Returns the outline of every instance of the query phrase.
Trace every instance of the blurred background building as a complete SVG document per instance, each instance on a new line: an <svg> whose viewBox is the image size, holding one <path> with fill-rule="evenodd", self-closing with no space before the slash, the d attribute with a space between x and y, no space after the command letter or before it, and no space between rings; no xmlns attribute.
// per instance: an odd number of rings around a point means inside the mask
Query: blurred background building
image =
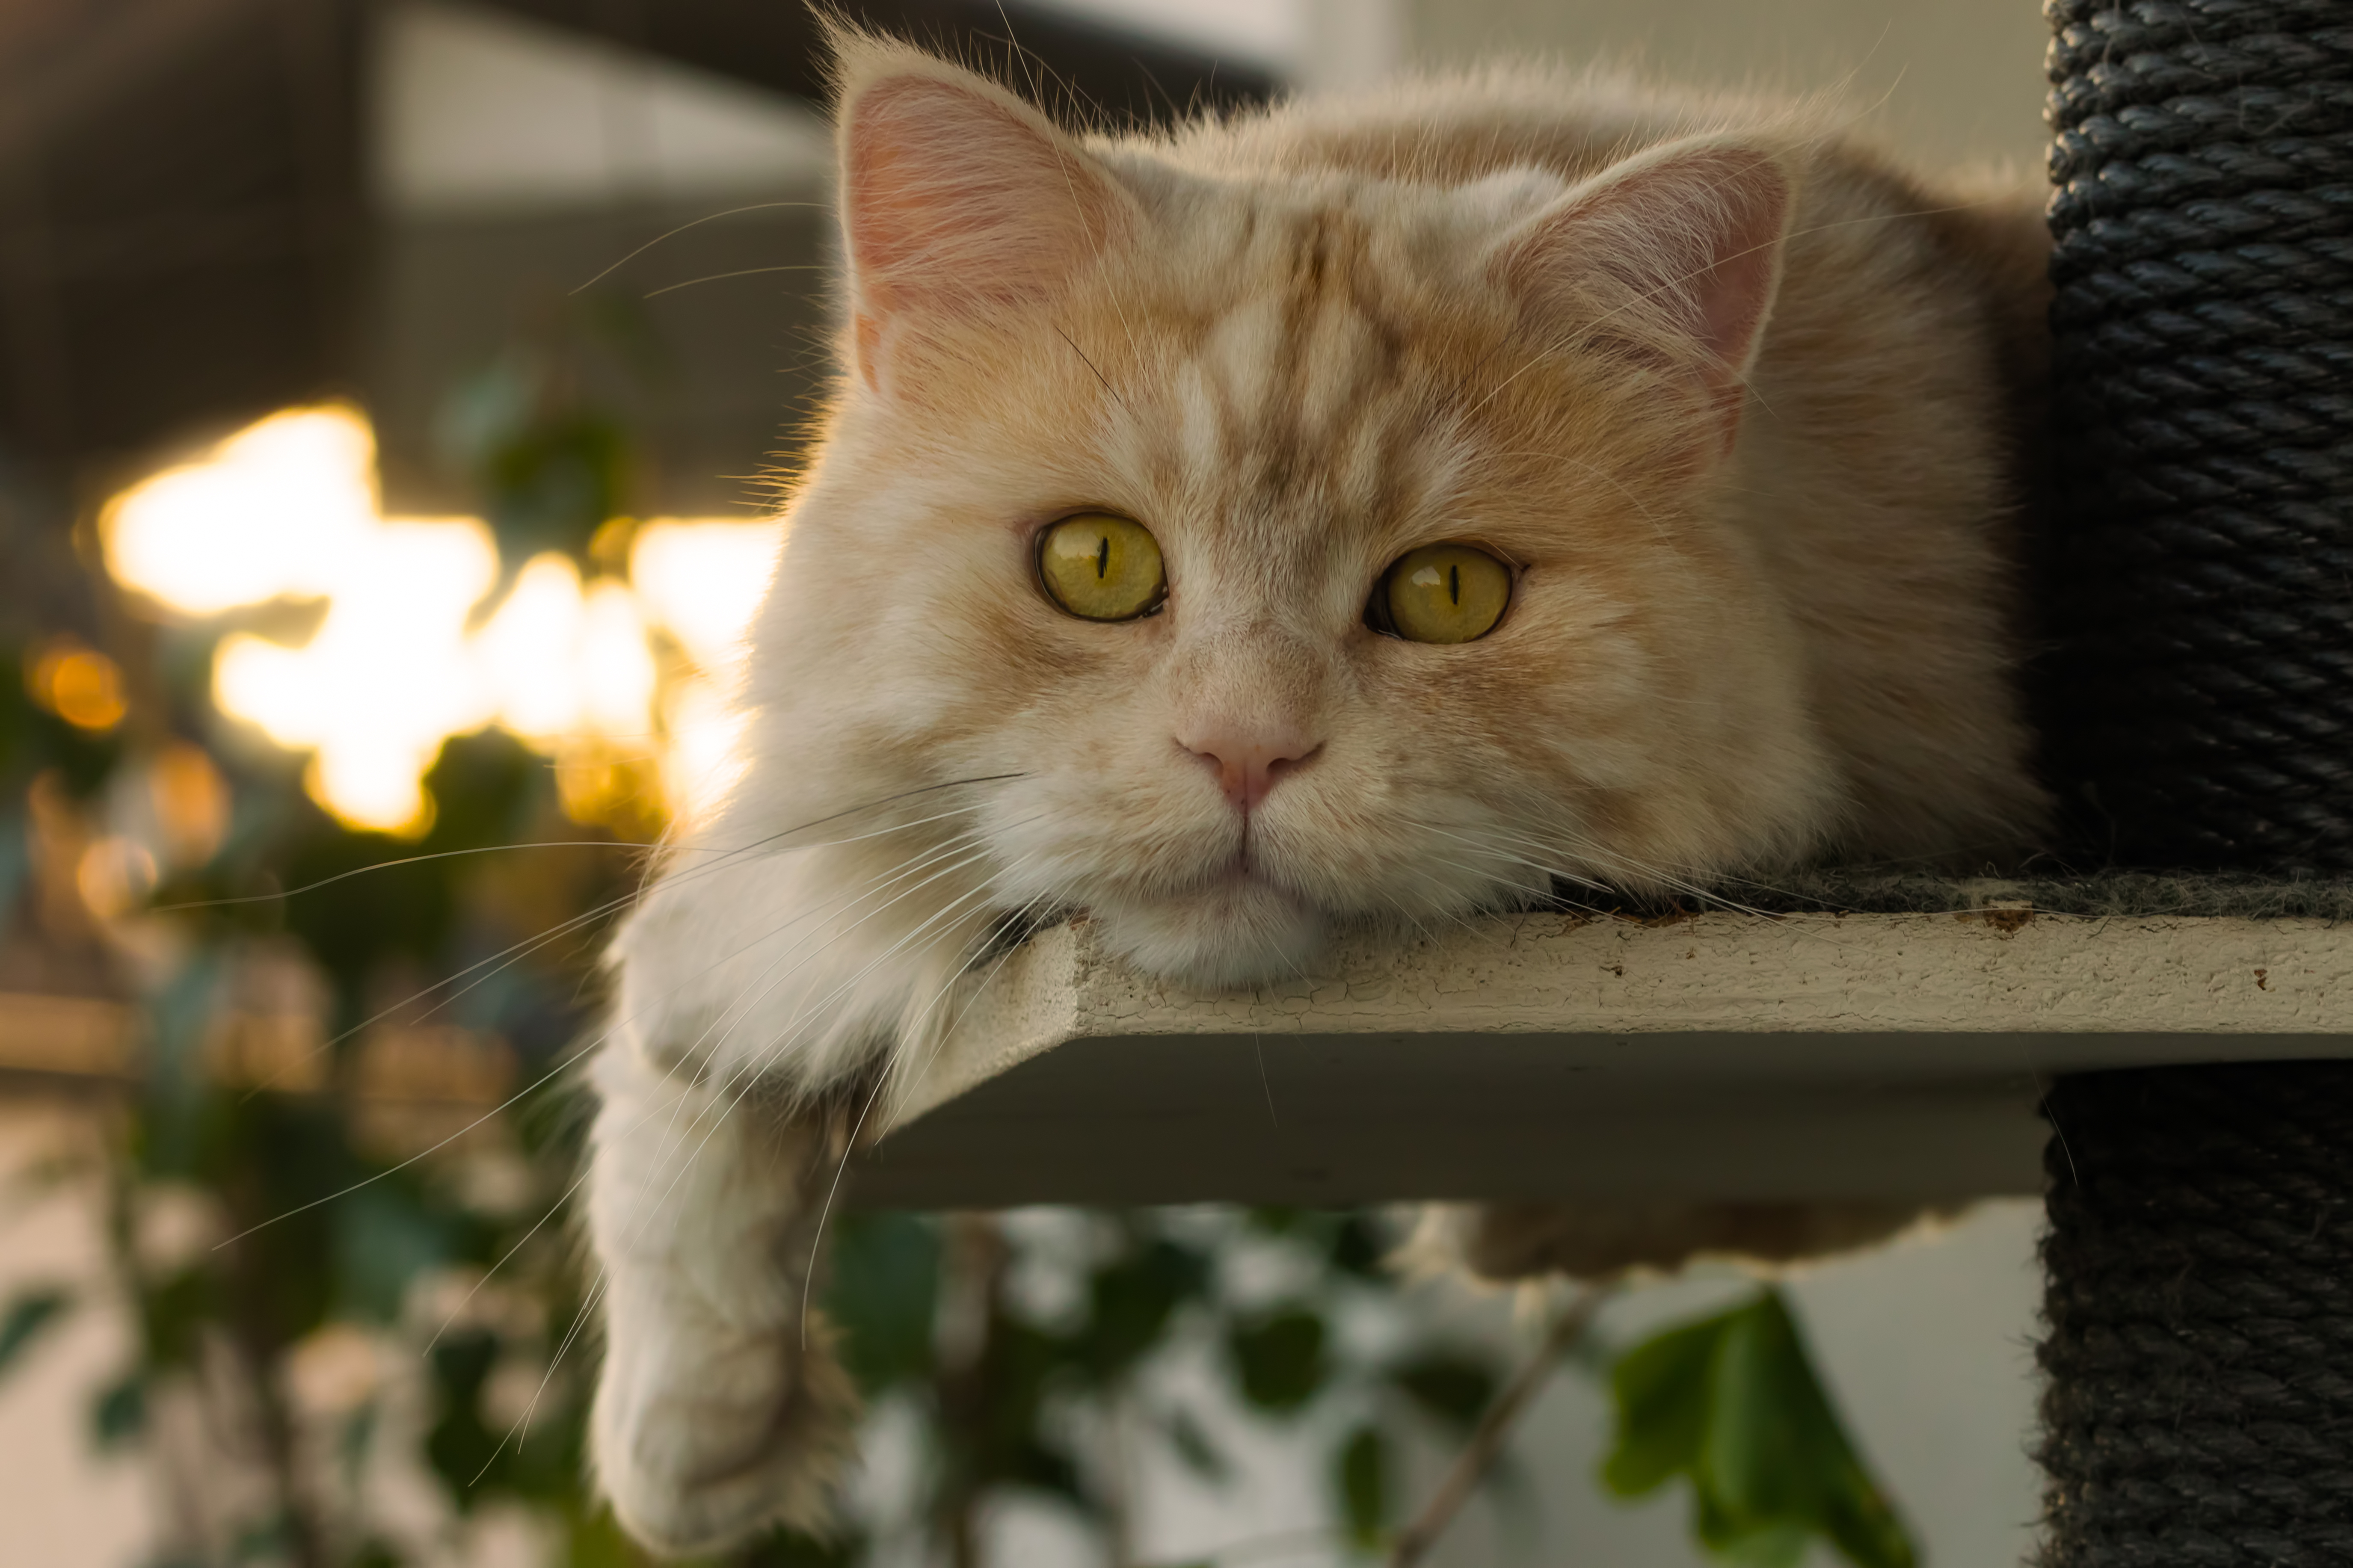
<svg viewBox="0 0 2353 1568"><path fill-rule="evenodd" d="M514 836L631 843L707 788L733 647L776 540L765 514L827 379L829 161L815 23L793 0L16 0L0 6L0 646L22 668L0 763L0 1563L142 1565L235 1502L175 1495L152 1453L174 1442L160 1366L158 1290L105 1285L225 1233L210 1166L162 1164L112 1149L127 1085L153 1085L180 1035L204 1074L238 1090L359 1087L372 1170L466 1123L556 1059L578 1028L586 937L541 973L427 1016L403 989L573 918L628 868L621 858L565 883L434 884L410 950L356 945L328 921L196 934L142 913L153 900L242 896L419 847L471 849ZM1291 90L1368 89L1398 71L1529 54L1620 61L1682 81L1831 90L1910 156L2038 165L2044 23L2022 0L879 0L857 14L1002 67L1061 110L1147 121ZM1997 1205L1945 1237L1821 1270L1798 1287L1835 1390L1940 1566L2017 1562L2038 1503L2029 1463L2033 1213ZM1441 1549L1444 1563L1694 1563L1679 1498L1618 1506L1592 1483L1608 1415L1592 1378L1564 1374L1514 1447L1530 1506L1482 1506ZM1306 1534L1303 1563L1349 1560L1322 1537L1321 1460L1239 1409L1220 1438L1247 1459L1216 1486L1168 1458L1145 1465L1132 1532L1142 1563ZM431 1530L419 1562L546 1561L555 1537L517 1515L458 1513L416 1474L388 1485ZM1094 1549L1043 1505L991 1512L999 1562L1087 1562ZM1503 1355L1518 1342L1508 1303L1423 1294L1405 1309ZM285 1377L372 1384L367 1354L309 1330ZM1627 1303L1619 1334L1736 1289L1702 1280ZM400 929L396 889L357 902L348 919ZM1429 1446L1408 1454L1417 1496L1444 1456ZM503 1181L501 1143L466 1181ZM506 796L466 779L530 774ZM250 1561L300 1560L264 1540Z"/></svg>

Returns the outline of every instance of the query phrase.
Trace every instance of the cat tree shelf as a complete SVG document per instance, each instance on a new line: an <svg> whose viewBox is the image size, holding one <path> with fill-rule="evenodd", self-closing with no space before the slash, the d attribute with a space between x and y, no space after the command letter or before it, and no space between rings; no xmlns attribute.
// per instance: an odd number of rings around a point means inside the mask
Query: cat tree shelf
<svg viewBox="0 0 2353 1568"><path fill-rule="evenodd" d="M1083 922L1047 930L1008 956L958 1023L883 1140L859 1163L852 1199L865 1206L992 1207L1030 1203L1141 1204L1217 1200L1329 1205L1388 1200L1599 1196L1953 1198L2041 1191L2041 1088L2065 1071L2168 1063L2353 1056L2353 921L2327 918L2059 914L2010 900L1937 912L1694 916L1652 920L1546 914L1483 918L1416 942L1343 944L1314 975L1237 994L1199 994L1143 978L1099 952Z"/></svg>

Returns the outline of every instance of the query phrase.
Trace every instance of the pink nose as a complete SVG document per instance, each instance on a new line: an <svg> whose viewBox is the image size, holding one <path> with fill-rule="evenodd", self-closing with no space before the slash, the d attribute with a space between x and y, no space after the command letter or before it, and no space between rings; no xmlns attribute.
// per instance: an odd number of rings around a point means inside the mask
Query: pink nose
<svg viewBox="0 0 2353 1568"><path fill-rule="evenodd" d="M1222 790L1235 807L1246 813L1261 804L1278 780L1321 751L1321 742L1309 742L1288 731L1212 725L1178 738L1181 745L1216 768Z"/></svg>

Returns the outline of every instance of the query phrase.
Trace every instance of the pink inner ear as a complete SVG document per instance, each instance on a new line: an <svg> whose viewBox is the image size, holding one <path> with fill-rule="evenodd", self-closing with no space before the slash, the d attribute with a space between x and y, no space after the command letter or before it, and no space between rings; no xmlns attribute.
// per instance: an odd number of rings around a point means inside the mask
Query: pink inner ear
<svg viewBox="0 0 2353 1568"><path fill-rule="evenodd" d="M1702 147L1668 154L1610 177L1546 218L1508 254L1507 271L1540 294L1563 294L1604 311L1629 333L1701 352L1710 382L1736 380L1745 370L1777 287L1781 241L1790 202L1790 182L1772 156L1753 147Z"/></svg>
<svg viewBox="0 0 2353 1568"><path fill-rule="evenodd" d="M1116 210L1111 194L1092 162L1025 110L938 76L911 75L881 81L854 96L845 126L844 222L860 297L881 310L999 303L1039 297L1056 286L1103 243Z"/></svg>

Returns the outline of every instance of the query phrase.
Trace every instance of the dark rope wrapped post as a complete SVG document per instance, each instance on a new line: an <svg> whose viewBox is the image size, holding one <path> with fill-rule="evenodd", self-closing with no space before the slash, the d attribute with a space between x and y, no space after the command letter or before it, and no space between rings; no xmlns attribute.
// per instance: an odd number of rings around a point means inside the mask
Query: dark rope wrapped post
<svg viewBox="0 0 2353 1568"><path fill-rule="evenodd" d="M2037 570L2046 646L2040 692L2047 764L2088 859L2128 866L2329 874L2353 871L2353 0L2046 0L2052 25L2053 442L2059 486ZM2050 1479L2044 1568L2353 1564L2353 1063L2273 1063L2096 1074L2063 1079L2051 1095L2042 1462Z"/></svg>
<svg viewBox="0 0 2353 1568"><path fill-rule="evenodd" d="M2061 486L2041 576L2049 658L2042 678L2049 764L2094 856L2133 865L2353 871L2353 10L2338 0L2051 0L2055 417Z"/></svg>
<svg viewBox="0 0 2353 1568"><path fill-rule="evenodd" d="M2050 1098L2047 1337L2039 1353L2048 1376L2042 1459L2051 1479L2044 1568L2174 1568L2353 1563L2353 1063L2316 1062L2145 1069L2063 1079Z"/></svg>

